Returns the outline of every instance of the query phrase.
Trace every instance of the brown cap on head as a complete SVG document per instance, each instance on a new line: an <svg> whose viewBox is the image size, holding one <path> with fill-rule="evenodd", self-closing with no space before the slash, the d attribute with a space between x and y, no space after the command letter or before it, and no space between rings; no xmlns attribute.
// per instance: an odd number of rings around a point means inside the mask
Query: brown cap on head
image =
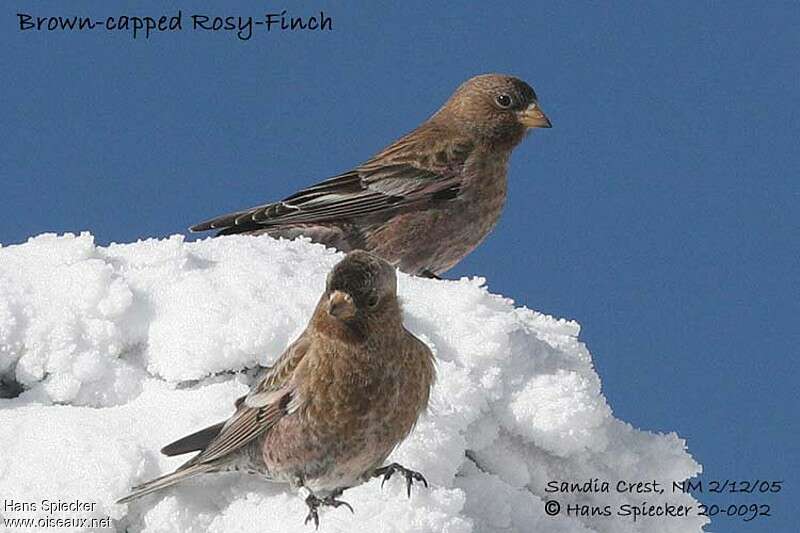
<svg viewBox="0 0 800 533"><path fill-rule="evenodd" d="M487 74L474 77L463 83L431 120L436 122L455 124L457 128L468 132L489 143L513 146L520 142L526 131L531 128L550 128L552 124L539 105L537 95L531 86L524 81L515 77L501 74Z"/></svg>
<svg viewBox="0 0 800 533"><path fill-rule="evenodd" d="M368 252L361 250L357 250L350 253L332 269L327 278L327 291L329 295L329 313L338 318L345 320L353 317L360 312L368 312L377 307L378 303L396 297L397 285L395 270L388 262Z"/></svg>

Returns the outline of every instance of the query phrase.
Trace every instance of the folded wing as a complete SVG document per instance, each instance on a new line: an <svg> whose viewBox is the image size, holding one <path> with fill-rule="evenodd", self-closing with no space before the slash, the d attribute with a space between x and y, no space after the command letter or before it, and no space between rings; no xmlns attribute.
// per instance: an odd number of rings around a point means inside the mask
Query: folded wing
<svg viewBox="0 0 800 533"><path fill-rule="evenodd" d="M298 224L323 224L327 222L351 220L382 213L390 214L394 211L434 200L451 199L458 195L461 182L461 167L474 148L471 143L446 142L436 138L436 132L427 132L427 135L411 135L400 140L359 167L304 189L278 202L263 205L215 218L192 227L192 231L220 230L220 234L241 233L278 226Z"/></svg>

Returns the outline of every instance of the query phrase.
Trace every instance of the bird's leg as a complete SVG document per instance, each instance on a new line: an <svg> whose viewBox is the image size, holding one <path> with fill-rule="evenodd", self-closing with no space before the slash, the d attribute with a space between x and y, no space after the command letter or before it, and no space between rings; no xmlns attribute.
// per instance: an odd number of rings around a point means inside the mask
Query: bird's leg
<svg viewBox="0 0 800 533"><path fill-rule="evenodd" d="M309 512L305 520L305 524L309 524L309 521L313 521L317 530L319 526L319 521L318 508L322 506L328 506L336 508L342 506L346 506L350 511L354 513L352 506L346 502L336 499L342 494L343 490L341 489L337 489L329 495L324 498L320 498L309 491L309 495L305 498L305 502L309 509Z"/></svg>
<svg viewBox="0 0 800 533"><path fill-rule="evenodd" d="M428 269L426 269L419 273L421 277L429 278L430 279L441 280L444 278L439 277L439 276Z"/></svg>
<svg viewBox="0 0 800 533"><path fill-rule="evenodd" d="M385 482L391 478L393 474L398 473L402 474L405 478L408 497L411 495L411 488L414 481L422 482L427 489L428 485L427 481L421 473L408 469L397 463L390 463L392 464L376 469L372 477L383 477L381 489L385 483Z"/></svg>
<svg viewBox="0 0 800 533"><path fill-rule="evenodd" d="M308 524L312 519L315 525L315 529L318 529L319 525L319 521L318 508L321 504L321 500L319 500L312 492L305 500L306 505L308 506L309 510L304 523Z"/></svg>

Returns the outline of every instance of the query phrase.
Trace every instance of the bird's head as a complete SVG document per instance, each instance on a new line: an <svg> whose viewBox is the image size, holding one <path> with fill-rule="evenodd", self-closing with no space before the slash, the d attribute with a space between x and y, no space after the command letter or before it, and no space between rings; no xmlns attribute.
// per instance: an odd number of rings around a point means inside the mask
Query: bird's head
<svg viewBox="0 0 800 533"><path fill-rule="evenodd" d="M345 258L336 265L328 275L325 294L323 298L327 313L331 316L344 322L362 320L383 315L386 311L397 308L397 282L394 268L387 262L365 251L357 250L347 254Z"/></svg>
<svg viewBox="0 0 800 533"><path fill-rule="evenodd" d="M513 147L521 141L527 131L533 128L551 128L551 122L541 109L536 94L531 86L519 79L511 76L498 74L486 74L474 77L464 82L438 112L434 115L433 120L443 121L469 133L480 141L498 146Z"/></svg>

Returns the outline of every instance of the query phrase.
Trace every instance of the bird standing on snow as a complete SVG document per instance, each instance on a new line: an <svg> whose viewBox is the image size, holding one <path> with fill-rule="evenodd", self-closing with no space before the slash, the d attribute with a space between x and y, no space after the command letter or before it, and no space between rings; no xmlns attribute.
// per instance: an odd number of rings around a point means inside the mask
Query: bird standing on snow
<svg viewBox="0 0 800 533"><path fill-rule="evenodd" d="M354 169L302 190L283 200L219 217L192 227L192 231L219 230L218 235L246 233L292 238L303 235L314 241L345 251L364 249L380 256L406 273L433 277L451 268L481 243L497 223L505 202L507 187L506 174L510 153L530 128L551 127L550 121L541 110L534 90L524 81L510 76L490 74L475 77L463 83L441 109L415 130L393 143L366 162Z"/></svg>
<svg viewBox="0 0 800 533"><path fill-rule="evenodd" d="M122 504L202 473L243 469L306 490L309 512L305 522L312 520L318 525L318 506L335 506L350 505L337 499L344 490L378 476L388 479L396 472L405 476L409 497L413 480L428 484L420 474L394 463L382 466L392 450L408 434L427 405L434 376L433 355L426 345L403 327L394 269L386 262L366 252L354 251L337 264L328 276L326 288L305 331L255 383L248 394L236 401L236 412L228 420L178 440L161 450L167 455L201 452L174 472L133 488L135 492L118 501Z"/></svg>

